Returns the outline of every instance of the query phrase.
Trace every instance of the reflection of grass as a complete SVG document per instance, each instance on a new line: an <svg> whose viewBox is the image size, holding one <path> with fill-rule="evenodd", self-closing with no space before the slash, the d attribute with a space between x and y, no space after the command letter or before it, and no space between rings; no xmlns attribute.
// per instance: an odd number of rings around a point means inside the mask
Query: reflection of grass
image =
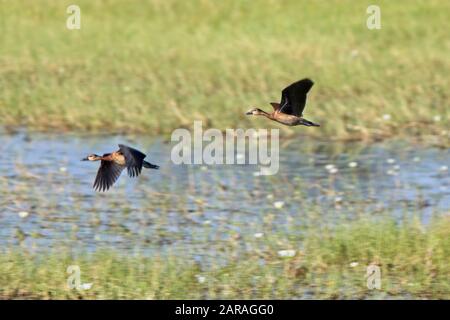
<svg viewBox="0 0 450 320"><path fill-rule="evenodd" d="M446 30L449 2L434 0L413 1L406 4L390 1L378 1L382 11L382 30L370 32L365 26L367 6L372 2L338 1L323 3L293 0L280 2L267 0L256 3L247 1L148 1L147 6L141 3L77 1L82 11L82 28L78 31L65 30L65 8L60 2L41 1L13 1L1 11L0 24L2 29L0 67L0 122L8 126L25 125L35 129L131 131L163 133L181 125L190 125L194 119L205 120L206 124L220 128L240 126L269 126L267 120L246 118L243 114L250 105L264 105L270 110L269 101L278 100L281 87L303 76L310 76L317 82L311 93L307 117L323 125L319 130L303 129L303 133L345 139L383 137L399 133L448 135L449 119L448 94L450 66L448 56L450 42Z"/></svg>
<svg viewBox="0 0 450 320"><path fill-rule="evenodd" d="M301 239L287 238L281 234L265 235L257 239L251 235L243 238L231 238L221 249L227 251L227 260L207 267L196 264L189 254L171 254L149 258L138 256L122 256L114 252L103 252L75 257L62 252L37 255L15 251L4 251L0 256L0 298L148 298L152 299L181 298L365 298L375 297L450 298L450 286L448 279L450 272L448 261L450 254L450 219L441 216L425 226L418 221L397 223L387 217L380 220L359 220L345 224L333 231L311 225ZM66 267L73 264L81 266L81 282L93 282L93 287L87 291L69 290L66 286L67 280ZM366 267L372 263L381 266L382 290L367 290L365 277ZM276 252L282 242L283 248L296 249L295 257L281 258ZM253 248L236 258L236 248L244 243Z"/></svg>

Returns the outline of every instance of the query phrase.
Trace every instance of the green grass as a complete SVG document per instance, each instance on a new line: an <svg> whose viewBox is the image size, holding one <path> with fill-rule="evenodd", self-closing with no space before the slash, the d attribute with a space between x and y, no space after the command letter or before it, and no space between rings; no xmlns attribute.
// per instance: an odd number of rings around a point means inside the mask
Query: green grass
<svg viewBox="0 0 450 320"><path fill-rule="evenodd" d="M207 267L196 264L188 253L175 255L171 252L152 257L121 255L113 251L99 251L93 254L71 255L68 250L55 249L53 253L39 255L16 250L3 250L0 256L0 298L12 299L19 298L60 299L72 298L95 299L170 299L231 298L238 299L261 298L338 298L342 299L369 298L423 298L450 299L450 291L448 258L450 254L450 221L447 216L436 216L428 225L421 224L418 218L399 223L387 217L383 219L361 219L341 225L334 230L312 226L302 238L286 238L279 233L257 239L251 236L228 240L223 248L228 254L228 260ZM66 268L70 265L79 265L81 272L81 283L94 283L90 290L80 291L68 288ZM381 290L369 290L366 285L366 266L375 264L381 267ZM285 248L296 249L296 255L290 258L280 257L277 253L280 243L284 243ZM244 242L255 248L235 259L238 242ZM204 282L199 281L199 277L204 277Z"/></svg>
<svg viewBox="0 0 450 320"><path fill-rule="evenodd" d="M205 125L220 128L278 126L263 120L244 116L246 109L255 105L270 109L268 102L278 100L282 87L306 75L317 82L310 94L306 117L323 125L320 129L283 128L285 134L303 133L315 136L342 139L379 139L399 134L449 141L449 62L450 41L446 28L450 3L438 0L408 1L377 1L381 8L382 28L378 32L366 29L366 9L373 1L257 1L146 1L76 1L81 8L81 30L72 31L65 29L66 9L72 1L1 1L0 22L0 125L13 129L23 125L31 130L133 132L152 134L169 134L174 127L191 126L193 120L203 120ZM391 115L391 120L383 120L383 115Z"/></svg>

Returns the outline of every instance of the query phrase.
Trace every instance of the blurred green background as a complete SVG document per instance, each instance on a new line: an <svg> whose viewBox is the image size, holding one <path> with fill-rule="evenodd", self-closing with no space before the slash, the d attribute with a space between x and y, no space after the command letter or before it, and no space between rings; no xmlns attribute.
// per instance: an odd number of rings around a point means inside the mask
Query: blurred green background
<svg viewBox="0 0 450 320"><path fill-rule="evenodd" d="M194 120L203 120L205 125L220 128L243 126L264 127L278 125L243 116L249 106L260 106L270 111L269 101L279 101L281 88L303 77L311 77L316 83L309 95L306 117L323 125L320 130L301 130L304 134L342 139L377 139L403 133L413 136L440 136L448 140L450 67L448 26L449 2L437 0L425 1L378 1L381 11L381 30L368 30L366 9L373 1L280 1L276 0L246 1L76 1L81 10L81 30L67 30L66 25L68 1L6 1L1 2L0 31L0 124L8 128L23 126L33 130L58 131L65 130L165 134L180 126L190 127ZM283 128L284 133L293 134L299 129Z"/></svg>

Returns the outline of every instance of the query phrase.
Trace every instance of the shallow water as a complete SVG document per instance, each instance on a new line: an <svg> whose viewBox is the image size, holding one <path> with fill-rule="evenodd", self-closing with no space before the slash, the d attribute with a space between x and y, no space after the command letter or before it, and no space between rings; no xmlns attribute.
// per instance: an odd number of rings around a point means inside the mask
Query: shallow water
<svg viewBox="0 0 450 320"><path fill-rule="evenodd" d="M19 133L14 135L1 135L0 184L0 246L5 247L20 245L29 250L43 250L64 247L77 251L90 251L106 248L111 248L128 253L136 252L150 254L163 249L190 251L200 257L210 250L218 251L221 242L234 237L256 236L260 233L280 232L289 236L297 236L308 222L332 226L360 216L376 216L378 212L388 211L400 221L407 214L418 214L426 223L435 214L448 214L450 208L449 149L426 148L399 141L393 141L369 145L361 143L341 144L327 142L290 140L281 142L279 174L272 176L256 176L257 167L248 165L173 165L170 159L171 144L160 139L100 136L93 137ZM89 153L100 154L114 150L118 143L129 144L147 153L149 161L161 166L160 171L147 170L137 179L129 179L124 173L114 187L106 193L97 193L91 188L99 164L79 161ZM332 163L338 171L331 175L326 167ZM357 167L350 167L349 162L357 162Z"/></svg>

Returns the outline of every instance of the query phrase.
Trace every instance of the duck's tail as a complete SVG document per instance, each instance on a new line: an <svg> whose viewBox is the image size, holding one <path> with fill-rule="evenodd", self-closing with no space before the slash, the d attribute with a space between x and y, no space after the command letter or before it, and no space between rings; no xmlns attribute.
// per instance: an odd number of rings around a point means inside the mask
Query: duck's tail
<svg viewBox="0 0 450 320"><path fill-rule="evenodd" d="M143 162L143 166L144 168L155 169L159 169L159 166L157 165L152 164L144 160Z"/></svg>
<svg viewBox="0 0 450 320"><path fill-rule="evenodd" d="M300 124L302 125L309 126L313 126L320 127L320 125L312 122L312 121L307 120L303 118L301 118Z"/></svg>

